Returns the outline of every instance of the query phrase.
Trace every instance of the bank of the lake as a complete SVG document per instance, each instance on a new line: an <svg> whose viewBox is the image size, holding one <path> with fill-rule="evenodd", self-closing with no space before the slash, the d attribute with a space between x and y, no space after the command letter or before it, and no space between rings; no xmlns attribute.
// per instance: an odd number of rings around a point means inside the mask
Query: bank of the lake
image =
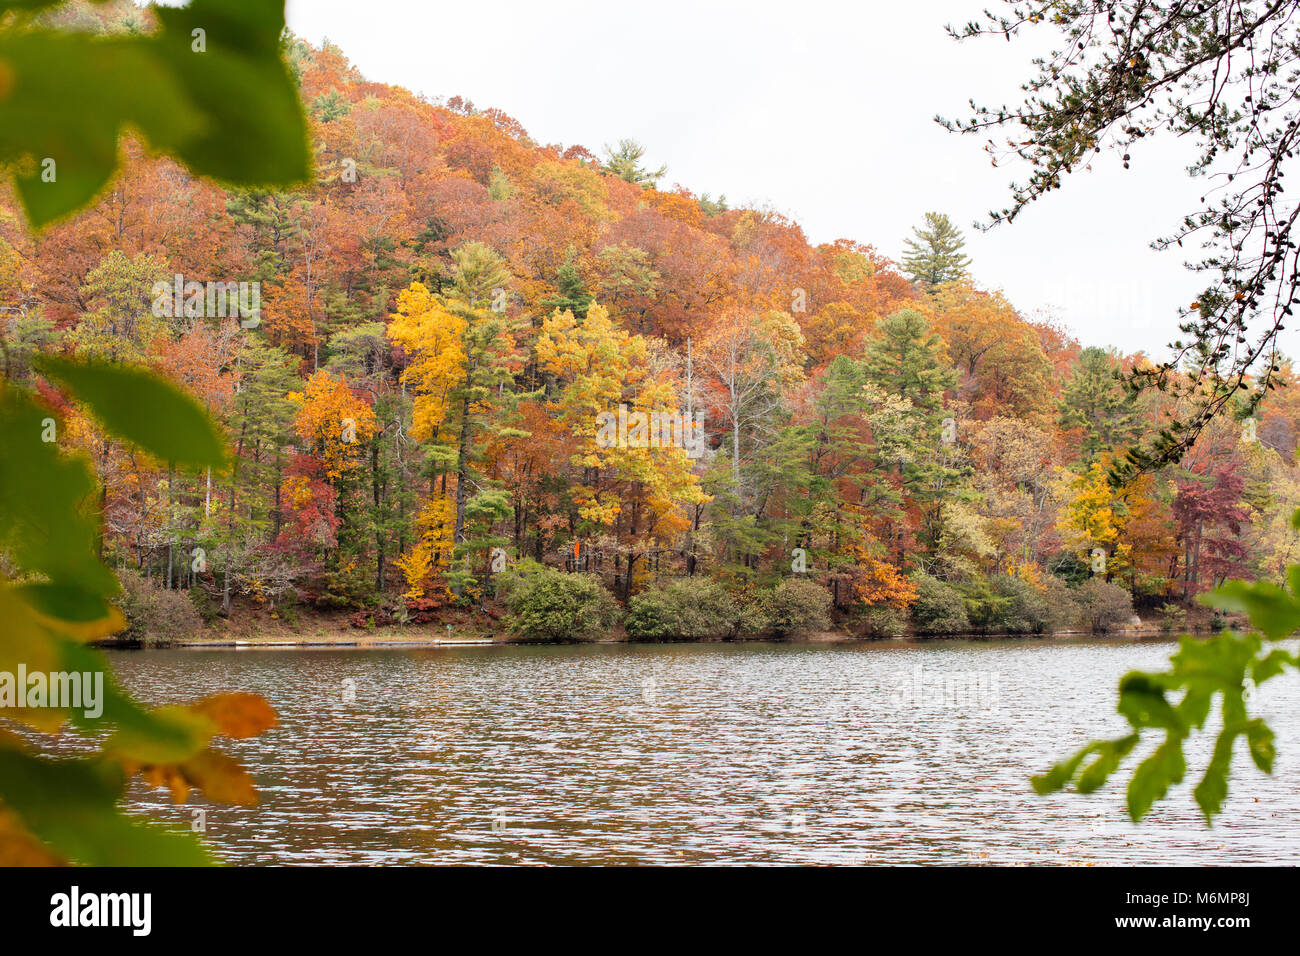
<svg viewBox="0 0 1300 956"><path fill-rule="evenodd" d="M670 641L630 641L625 637L613 637L597 641L540 641L523 639L507 632L457 634L426 628L384 628L375 630L347 631L324 630L293 634L281 634L234 638L197 636L163 645L153 645L152 649L176 648L180 649L401 648L423 648L495 645L637 644L732 644L773 643L769 638L730 641L689 639ZM882 644L898 642L925 643L948 641L1001 641L1044 642L1101 639L1140 641L1169 640L1172 632L1150 628L1135 628L1103 634L1073 630L1036 634L981 633L941 634L910 634L900 638L886 639L831 631L796 635L779 641L785 644ZM110 641L100 642L100 646L127 649L146 646L137 642ZM1207 636L1214 632L1202 629L1183 632Z"/></svg>
<svg viewBox="0 0 1300 956"><path fill-rule="evenodd" d="M526 640L509 630L501 614L487 614L475 609L444 610L434 622L402 624L358 624L357 613L308 611L274 613L262 608L242 607L228 617L218 617L169 641L108 638L100 646L130 648L143 646L196 648L425 647L495 644L569 643ZM1141 640L1163 639L1184 632L1211 634L1209 610L1197 609L1203 612L1189 615L1185 627L1174 630L1153 617L1098 635L1078 628L1036 633L983 632L935 633L910 632L900 638L918 641L1013 639L1035 641L1072 640L1094 636ZM883 640L846 624L840 627L792 635L783 642L816 643L877 642ZM617 627L598 643L628 642L627 632ZM719 641L684 638L666 643L715 643ZM1233 626L1244 626L1244 619L1232 618ZM741 644L764 638L734 641Z"/></svg>

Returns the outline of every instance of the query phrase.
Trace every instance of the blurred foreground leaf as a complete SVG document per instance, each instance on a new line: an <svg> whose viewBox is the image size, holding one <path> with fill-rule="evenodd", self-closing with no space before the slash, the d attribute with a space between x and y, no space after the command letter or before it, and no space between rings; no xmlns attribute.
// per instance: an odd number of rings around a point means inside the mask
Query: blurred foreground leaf
<svg viewBox="0 0 1300 956"><path fill-rule="evenodd" d="M88 407L109 431L139 446L163 461L179 465L219 466L225 458L224 443L215 426L198 403L167 380L144 370L98 362L76 362L52 356L39 356L34 364L41 373L59 382Z"/></svg>
<svg viewBox="0 0 1300 956"><path fill-rule="evenodd" d="M16 188L31 223L38 228L89 203L108 184L118 167L118 139L127 128L138 130L150 145L177 158L196 173L240 185L290 185L308 179L310 162L305 120L295 84L281 58L279 44L284 25L283 0L194 0L186 7L153 7L160 28L153 35L103 37L18 26L0 32L0 161L18 164ZM9 2L0 9L36 9L47 4Z"/></svg>
<svg viewBox="0 0 1300 956"><path fill-rule="evenodd" d="M1133 732L1115 740L1093 742L1031 781L1040 795L1058 791L1073 783L1081 794L1099 790L1141 741L1164 734L1149 754L1137 764L1127 788L1127 808L1132 821L1137 822L1176 785L1182 782L1188 770L1183 745L1193 732L1202 731L1217 699L1223 726L1193 796L1209 825L1222 810L1229 791L1232 758L1237 739L1244 736L1250 757L1259 770L1271 774L1275 756L1273 732L1261 718L1250 718L1248 689L1300 665L1300 657L1284 648L1265 646L1265 640L1278 641L1300 631L1300 568L1293 567L1289 576L1290 591L1268 582L1230 581L1202 599L1209 606L1246 613L1252 625L1262 633L1241 635L1228 630L1207 641L1184 635L1165 672L1130 672L1120 680L1117 710L1128 720ZM1084 768L1084 761L1094 753L1098 758Z"/></svg>

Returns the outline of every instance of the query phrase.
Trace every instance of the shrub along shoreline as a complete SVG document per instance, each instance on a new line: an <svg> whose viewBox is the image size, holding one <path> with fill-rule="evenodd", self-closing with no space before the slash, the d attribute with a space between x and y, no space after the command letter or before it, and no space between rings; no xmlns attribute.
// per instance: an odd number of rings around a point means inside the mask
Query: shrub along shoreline
<svg viewBox="0 0 1300 956"><path fill-rule="evenodd" d="M186 593L152 586L137 575L123 573L121 606L129 624L124 632L105 643L111 646L337 646L381 644L431 646L473 643L534 643L808 641L831 642L900 639L971 639L1009 637L1076 637L1092 634L1148 636L1187 630L1216 631L1231 623L1198 606L1191 611L1168 603L1145 622L1136 616L1127 590L1094 577L1073 588L1055 577L1036 584L1002 574L960 587L917 572L910 577L915 590L905 609L888 605L835 612L829 590L804 576L788 577L766 587L752 586L736 592L707 577L660 579L621 607L595 575L564 572L527 561L497 576L494 602L463 607L447 606L413 616L389 610L314 609L292 604L259 612L253 605L234 618L220 618L197 588Z"/></svg>

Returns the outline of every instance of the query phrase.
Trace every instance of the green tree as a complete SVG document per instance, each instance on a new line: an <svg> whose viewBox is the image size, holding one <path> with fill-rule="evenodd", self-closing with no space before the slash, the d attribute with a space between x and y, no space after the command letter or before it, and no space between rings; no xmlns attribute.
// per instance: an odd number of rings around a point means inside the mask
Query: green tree
<svg viewBox="0 0 1300 956"><path fill-rule="evenodd" d="M869 344L863 364L865 379L888 397L906 403L900 414L879 437L879 443L893 460L904 492L921 506L923 539L932 554L942 540L945 518L944 510L953 487L963 473L960 448L954 440L945 440L945 428L950 432L956 421L945 424L944 393L955 386L959 377L949 361L942 339L933 331L924 316L914 310L901 310L880 321ZM906 539L901 526L894 531L898 566L903 566Z"/></svg>
<svg viewBox="0 0 1300 956"><path fill-rule="evenodd" d="M351 110L351 106L343 95L336 88L332 88L326 93L322 93L315 98L310 105L310 109L314 117L324 124L334 122L346 116Z"/></svg>
<svg viewBox="0 0 1300 956"><path fill-rule="evenodd" d="M201 539L213 555L212 570L220 576L222 614L230 613L234 588L240 581L259 577L258 571L268 571L267 547L279 537L283 518L282 489L293 440L292 424L296 409L287 394L302 385L297 373L298 361L280 349L266 345L257 337L248 337L236 355L235 364L238 386L223 423L232 439L234 457L230 471L214 490L210 482L202 505Z"/></svg>
<svg viewBox="0 0 1300 956"><path fill-rule="evenodd" d="M500 166L494 166L490 174L488 186L490 198L494 201L501 202L510 198L514 194L515 188L509 177Z"/></svg>
<svg viewBox="0 0 1300 956"><path fill-rule="evenodd" d="M957 374L949 362L942 339L932 329L924 316L915 310L903 309L879 321L865 357L865 372L867 380L881 387L886 393L910 401L914 407L931 416L941 409L944 392L957 384Z"/></svg>
<svg viewBox="0 0 1300 956"><path fill-rule="evenodd" d="M155 314L155 301L151 291L156 283L166 282L167 290L162 303L168 316L174 309L172 286L166 263L157 257L141 254L129 259L119 250L111 250L87 276L79 291L89 307L67 339L78 356L116 361L141 361L154 336L183 326L186 322L185 316L164 317Z"/></svg>
<svg viewBox="0 0 1300 956"><path fill-rule="evenodd" d="M1101 454L1133 441L1140 431L1136 398L1124 384L1119 363L1115 356L1101 348L1091 347L1083 350L1063 391L1059 406L1058 423L1062 429L1078 429L1083 433L1079 444L1080 462L1086 469Z"/></svg>
<svg viewBox="0 0 1300 956"><path fill-rule="evenodd" d="M642 186L655 187L660 179L666 174L667 166L661 166L658 170L650 171L642 167L640 163L646 152L645 148L633 139L620 139L616 147L606 146L607 161L604 168L606 172L628 182Z"/></svg>
<svg viewBox="0 0 1300 956"><path fill-rule="evenodd" d="M546 313L570 311L578 318L584 318L594 298L589 292L575 261L575 250L570 246L565 260L556 273L557 294L542 301L542 306Z"/></svg>
<svg viewBox="0 0 1300 956"><path fill-rule="evenodd" d="M963 252L965 241L961 231L951 223L946 214L926 212L924 226L913 228L915 239L905 240L905 255L902 261L903 268L915 281L931 289L943 283L956 281L966 276L971 261Z"/></svg>

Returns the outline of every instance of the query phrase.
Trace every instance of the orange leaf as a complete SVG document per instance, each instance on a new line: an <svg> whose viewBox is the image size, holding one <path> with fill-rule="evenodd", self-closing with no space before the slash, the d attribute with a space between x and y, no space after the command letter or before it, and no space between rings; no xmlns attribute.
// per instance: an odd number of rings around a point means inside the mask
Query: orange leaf
<svg viewBox="0 0 1300 956"><path fill-rule="evenodd" d="M151 786L170 789L174 802L178 804L186 802L190 788L189 782L181 771L174 765L152 765L144 769L142 777Z"/></svg>
<svg viewBox="0 0 1300 956"><path fill-rule="evenodd" d="M40 841L26 830L12 812L0 806L0 867L53 866L67 865L67 861L56 855Z"/></svg>
<svg viewBox="0 0 1300 956"><path fill-rule="evenodd" d="M218 727L217 734L237 739L255 736L277 725L277 716L275 711L261 695L245 693L232 693L212 696L191 704L188 709L211 720Z"/></svg>
<svg viewBox="0 0 1300 956"><path fill-rule="evenodd" d="M186 779L209 799L215 802L245 806L257 806L258 800L253 778L239 763L229 756L209 747L179 766Z"/></svg>

